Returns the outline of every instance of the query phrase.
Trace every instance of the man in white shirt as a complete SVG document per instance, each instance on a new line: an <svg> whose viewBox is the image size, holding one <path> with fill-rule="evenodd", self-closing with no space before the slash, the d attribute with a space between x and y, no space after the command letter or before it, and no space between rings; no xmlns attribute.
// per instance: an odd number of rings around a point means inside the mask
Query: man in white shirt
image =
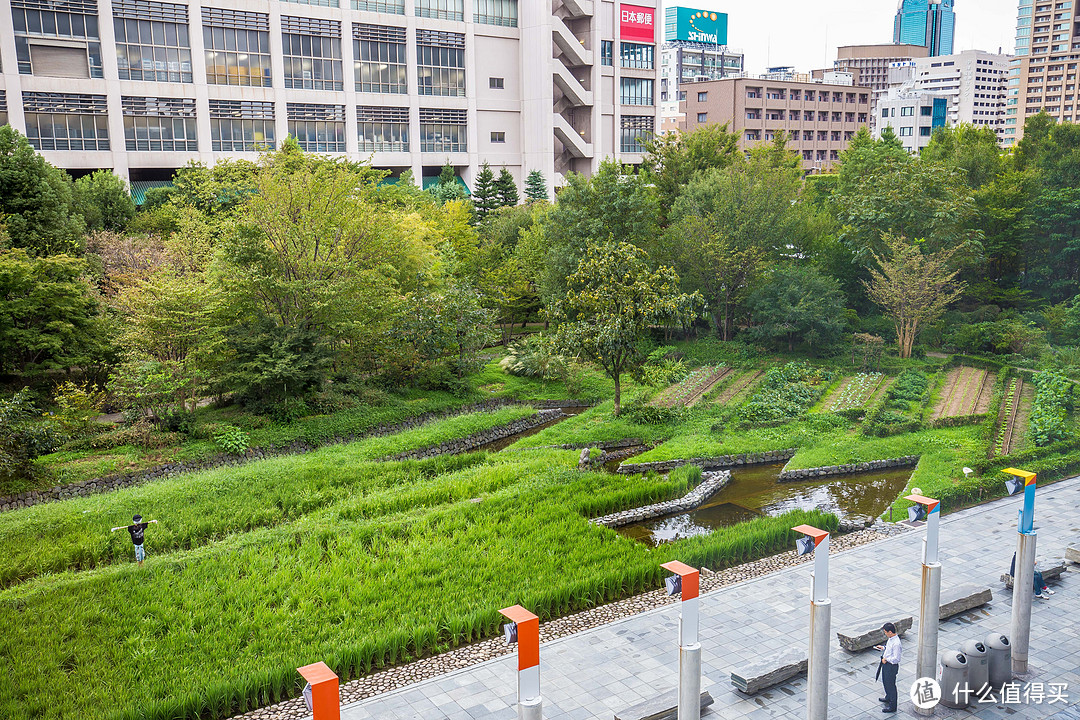
<svg viewBox="0 0 1080 720"><path fill-rule="evenodd" d="M902 646L894 624L888 621L881 627L888 639L884 646L879 645L874 648L882 651L881 664L881 676L886 696L878 700L884 704L883 713L895 713L897 709L897 696L896 681L902 653Z"/></svg>

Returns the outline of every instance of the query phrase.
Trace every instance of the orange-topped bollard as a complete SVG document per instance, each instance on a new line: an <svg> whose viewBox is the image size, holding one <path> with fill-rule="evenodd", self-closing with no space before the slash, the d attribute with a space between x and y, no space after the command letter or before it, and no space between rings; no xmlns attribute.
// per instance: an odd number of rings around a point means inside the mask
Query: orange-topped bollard
<svg viewBox="0 0 1080 720"><path fill-rule="evenodd" d="M518 648L518 720L542 720L542 701L540 693L539 617L518 604L499 610L500 613L511 621L503 627L507 644L517 643Z"/></svg>
<svg viewBox="0 0 1080 720"><path fill-rule="evenodd" d="M307 682L310 688L310 700L306 691L304 700L308 702L308 708L313 714L313 720L340 720L339 677L322 661L302 667L296 669Z"/></svg>
<svg viewBox="0 0 1080 720"><path fill-rule="evenodd" d="M699 624L699 605L700 575L699 570L679 561L670 561L660 566L674 574L665 580L666 591L668 595L679 594L681 599L679 637L679 661L680 671L678 697L677 720L699 720L701 712L700 696L701 692L701 647L698 636Z"/></svg>

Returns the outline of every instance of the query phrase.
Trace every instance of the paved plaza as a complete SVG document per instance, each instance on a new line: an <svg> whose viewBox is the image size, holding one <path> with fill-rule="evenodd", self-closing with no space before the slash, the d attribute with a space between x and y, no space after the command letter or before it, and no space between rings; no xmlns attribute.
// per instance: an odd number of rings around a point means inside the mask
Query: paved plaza
<svg viewBox="0 0 1080 720"><path fill-rule="evenodd" d="M808 647L810 563L701 596L703 685L717 701L702 717L756 720L804 720L806 678L795 679L751 698L734 691L728 673L760 655L775 653L790 646ZM614 712L676 687L678 678L677 638L678 606L665 607L544 644L541 648L541 683L544 717L549 720L612 720ZM867 629L897 616L914 616L916 625L906 634L899 678L900 717L916 717L907 692L915 678L922 530L907 532L832 556L830 569L833 633L846 628ZM938 650L958 649L963 641L996 632L1009 633L1012 597L998 578L1007 569L1016 544L1016 521L1022 495L945 516L941 521L942 588L969 582L993 589L992 604L941 622ZM1028 681L1066 684L1066 702L979 704L962 711L938 707L935 716L989 720L1004 718L1080 718L1080 572L1072 565L1052 588L1058 592L1049 599L1033 601ZM516 657L506 656L343 707L342 720L511 720L516 717ZM883 693L874 679L877 651L849 654L833 643L830 671L830 719L883 717L877 698ZM1039 558L1060 558L1069 542L1080 542L1080 477L1038 489L1035 512Z"/></svg>

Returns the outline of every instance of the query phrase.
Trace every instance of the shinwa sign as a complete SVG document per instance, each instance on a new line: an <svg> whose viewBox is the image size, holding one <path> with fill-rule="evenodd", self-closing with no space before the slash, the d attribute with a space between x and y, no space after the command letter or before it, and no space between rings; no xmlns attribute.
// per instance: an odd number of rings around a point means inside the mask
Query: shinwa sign
<svg viewBox="0 0 1080 720"><path fill-rule="evenodd" d="M727 37L728 15L724 13L680 7L668 7L665 13L665 41L684 41L706 43L716 45L727 45Z"/></svg>

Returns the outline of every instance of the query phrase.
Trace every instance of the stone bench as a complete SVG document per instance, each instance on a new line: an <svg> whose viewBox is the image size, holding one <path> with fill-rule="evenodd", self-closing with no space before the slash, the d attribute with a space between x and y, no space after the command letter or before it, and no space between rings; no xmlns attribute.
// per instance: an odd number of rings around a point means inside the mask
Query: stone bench
<svg viewBox="0 0 1080 720"><path fill-rule="evenodd" d="M653 698L616 713L615 720L676 720L678 712L678 688L659 695ZM700 693L701 710L713 704L714 700L708 691Z"/></svg>
<svg viewBox="0 0 1080 720"><path fill-rule="evenodd" d="M1080 564L1080 543L1073 543L1066 547L1064 556L1066 561L1075 564Z"/></svg>
<svg viewBox="0 0 1080 720"><path fill-rule="evenodd" d="M881 627L884 622L872 626L871 630L861 632L853 628L845 632L838 632L837 636L841 648L849 652L856 652L870 648L876 645L883 645L887 639ZM913 616L908 616L892 621L896 627L898 635L903 636L905 632L911 628L913 623ZM865 623L862 627L866 627Z"/></svg>
<svg viewBox="0 0 1080 720"><path fill-rule="evenodd" d="M952 586L948 588L942 588L940 597L941 601L939 612L939 620L944 620L991 602L992 594L990 589L969 583Z"/></svg>
<svg viewBox="0 0 1080 720"><path fill-rule="evenodd" d="M747 665L740 669L731 672L731 682L739 690L748 695L753 695L765 689L807 672L808 658L806 650L790 648L776 655Z"/></svg>
<svg viewBox="0 0 1080 720"><path fill-rule="evenodd" d="M1064 559L1057 559L1050 561L1045 561L1040 559L1038 570L1042 574L1044 582L1057 579L1065 571L1066 565ZM1000 578L1005 584L1006 588L1011 590L1013 587L1013 576L1007 573L1003 573Z"/></svg>

